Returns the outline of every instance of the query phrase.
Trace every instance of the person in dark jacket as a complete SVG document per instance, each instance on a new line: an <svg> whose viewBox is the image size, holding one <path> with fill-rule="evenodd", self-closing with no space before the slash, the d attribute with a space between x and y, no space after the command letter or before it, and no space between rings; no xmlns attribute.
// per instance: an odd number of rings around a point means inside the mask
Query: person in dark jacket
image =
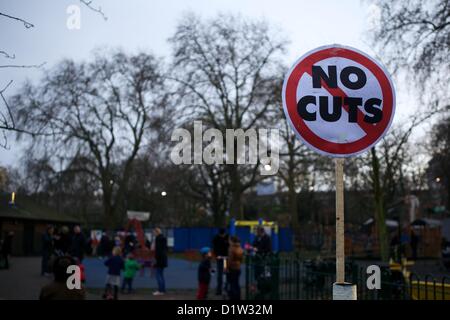
<svg viewBox="0 0 450 320"><path fill-rule="evenodd" d="M61 256L56 258L53 264L54 281L41 289L39 299L42 300L85 300L85 290L83 286L79 289L75 288L69 289L67 285L67 281L70 275L67 271L68 267L77 263L69 256Z"/></svg>
<svg viewBox="0 0 450 320"><path fill-rule="evenodd" d="M49 262L52 255L54 251L54 227L50 225L47 228L46 232L43 234L42 239L42 250L41 271L41 275L42 275L46 276L50 274Z"/></svg>
<svg viewBox="0 0 450 320"><path fill-rule="evenodd" d="M209 247L205 247L200 250L202 256L202 260L199 265L198 270L198 281L199 287L198 285L197 300L203 300L207 299L212 270L211 265L211 259L212 255Z"/></svg>
<svg viewBox="0 0 450 320"><path fill-rule="evenodd" d="M271 240L270 236L266 234L264 227L258 226L257 230L257 234L255 239L253 243L253 249L256 254L255 261L257 261L254 266L254 276L257 282L257 286L260 292L258 293L262 294L261 291L262 285L264 282L264 275L265 265L264 261L266 256L272 252Z"/></svg>
<svg viewBox="0 0 450 320"><path fill-rule="evenodd" d="M154 231L155 238L154 241L154 248L155 256L156 264L155 262L156 273L156 277L158 284L158 291L154 292L153 295L161 295L165 294L165 287L164 270L168 265L168 260L167 253L168 249L167 244L167 240L159 228L155 228Z"/></svg>
<svg viewBox="0 0 450 320"><path fill-rule="evenodd" d="M118 299L118 292L121 280L121 270L124 269L124 261L121 256L121 251L120 247L115 247L112 252L112 256L103 263L108 267L108 271L106 281L105 291L103 297L105 299L110 299L111 295L112 288L113 290L113 299L116 300Z"/></svg>
<svg viewBox="0 0 450 320"><path fill-rule="evenodd" d="M70 252L71 256L78 258L81 263L84 257L86 245L86 240L84 236L81 231L80 225L76 225L74 228L74 234L72 238Z"/></svg>
<svg viewBox="0 0 450 320"><path fill-rule="evenodd" d="M217 277L217 282L216 295L222 295L223 283L224 260L227 257L229 248L229 237L226 232L225 228L221 228L218 233L213 239L213 253L216 259Z"/></svg>
<svg viewBox="0 0 450 320"><path fill-rule="evenodd" d="M417 260L417 254L418 250L419 238L415 232L411 228L410 240L410 244L412 252L412 260Z"/></svg>
<svg viewBox="0 0 450 320"><path fill-rule="evenodd" d="M261 226L260 225L257 229L257 234L255 239L253 243L254 250L256 251L256 254L260 254L262 255L267 254L272 252L272 249L271 240L270 236L266 234L265 229Z"/></svg>
<svg viewBox="0 0 450 320"><path fill-rule="evenodd" d="M131 232L127 232L124 242L124 256L127 256L130 252L131 254L136 246L137 242L136 238Z"/></svg>
<svg viewBox="0 0 450 320"><path fill-rule="evenodd" d="M69 251L71 247L71 238L69 232L69 228L66 226L62 226L57 235L55 238L55 251L58 251L60 254L65 255L69 254Z"/></svg>
<svg viewBox="0 0 450 320"><path fill-rule="evenodd" d="M7 233L1 247L1 252L2 258L4 261L4 267L5 269L9 269L9 255L11 254L12 250L12 241L14 236L14 232L12 231L11 231Z"/></svg>
<svg viewBox="0 0 450 320"><path fill-rule="evenodd" d="M99 255L103 257L108 257L111 255L113 247L113 243L112 241L106 232L103 232L100 242L99 247Z"/></svg>

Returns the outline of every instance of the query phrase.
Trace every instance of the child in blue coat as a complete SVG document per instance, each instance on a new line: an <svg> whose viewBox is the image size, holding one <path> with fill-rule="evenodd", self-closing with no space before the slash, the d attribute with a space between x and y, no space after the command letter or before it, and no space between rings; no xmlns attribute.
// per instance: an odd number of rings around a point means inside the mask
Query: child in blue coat
<svg viewBox="0 0 450 320"><path fill-rule="evenodd" d="M124 261L121 256L121 251L120 247L115 247L112 251L112 256L106 260L104 264L108 267L108 271L106 279L106 285L104 294L102 298L109 300L113 299L116 300L118 299L118 292L121 280L121 270L124 269ZM113 288L113 296L110 294Z"/></svg>

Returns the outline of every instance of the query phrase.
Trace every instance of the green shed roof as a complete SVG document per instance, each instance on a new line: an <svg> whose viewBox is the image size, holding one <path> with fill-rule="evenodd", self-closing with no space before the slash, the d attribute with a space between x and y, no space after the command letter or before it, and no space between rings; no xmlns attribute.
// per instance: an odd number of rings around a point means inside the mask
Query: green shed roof
<svg viewBox="0 0 450 320"><path fill-rule="evenodd" d="M29 196L16 194L14 205L10 203L12 193L0 192L0 218L11 218L18 219L37 220L51 222L66 222L77 223L81 220L64 213L59 213L55 210L42 205L33 200Z"/></svg>

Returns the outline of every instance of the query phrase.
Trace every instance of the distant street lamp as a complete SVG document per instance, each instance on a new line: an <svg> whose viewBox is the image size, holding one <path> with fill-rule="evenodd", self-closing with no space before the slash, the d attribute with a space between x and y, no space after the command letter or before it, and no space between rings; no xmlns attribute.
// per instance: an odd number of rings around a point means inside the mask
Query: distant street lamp
<svg viewBox="0 0 450 320"><path fill-rule="evenodd" d="M11 195L11 199L10 203L11 205L15 205L15 199L16 195L15 192L12 192Z"/></svg>
<svg viewBox="0 0 450 320"><path fill-rule="evenodd" d="M436 177L435 181L438 183L440 182L440 177Z"/></svg>
<svg viewBox="0 0 450 320"><path fill-rule="evenodd" d="M164 198L167 194L167 192L166 191L162 191L161 194Z"/></svg>
<svg viewBox="0 0 450 320"><path fill-rule="evenodd" d="M270 171L271 169L271 165L267 164L265 166L264 164L264 168L266 171Z"/></svg>

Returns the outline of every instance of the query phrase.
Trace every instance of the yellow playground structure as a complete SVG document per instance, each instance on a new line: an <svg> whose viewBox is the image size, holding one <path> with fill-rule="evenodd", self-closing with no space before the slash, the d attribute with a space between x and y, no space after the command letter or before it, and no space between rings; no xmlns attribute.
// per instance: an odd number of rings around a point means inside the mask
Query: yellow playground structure
<svg viewBox="0 0 450 320"><path fill-rule="evenodd" d="M230 235L236 235L236 227L250 227L250 242L253 242L258 227L269 227L272 231L271 235L272 241L272 249L275 253L279 251L279 240L278 236L279 232L279 228L277 222L271 221L266 221L261 218L257 220L241 220L231 219L229 231Z"/></svg>
<svg viewBox="0 0 450 320"><path fill-rule="evenodd" d="M397 271L402 273L406 284L409 289L410 298L413 300L450 300L450 283L447 282L450 281L449 277L443 277L439 282L432 275L427 275L423 281L409 271L408 268L415 264L415 263L404 258L400 263L395 262L391 262L389 266L391 271Z"/></svg>

